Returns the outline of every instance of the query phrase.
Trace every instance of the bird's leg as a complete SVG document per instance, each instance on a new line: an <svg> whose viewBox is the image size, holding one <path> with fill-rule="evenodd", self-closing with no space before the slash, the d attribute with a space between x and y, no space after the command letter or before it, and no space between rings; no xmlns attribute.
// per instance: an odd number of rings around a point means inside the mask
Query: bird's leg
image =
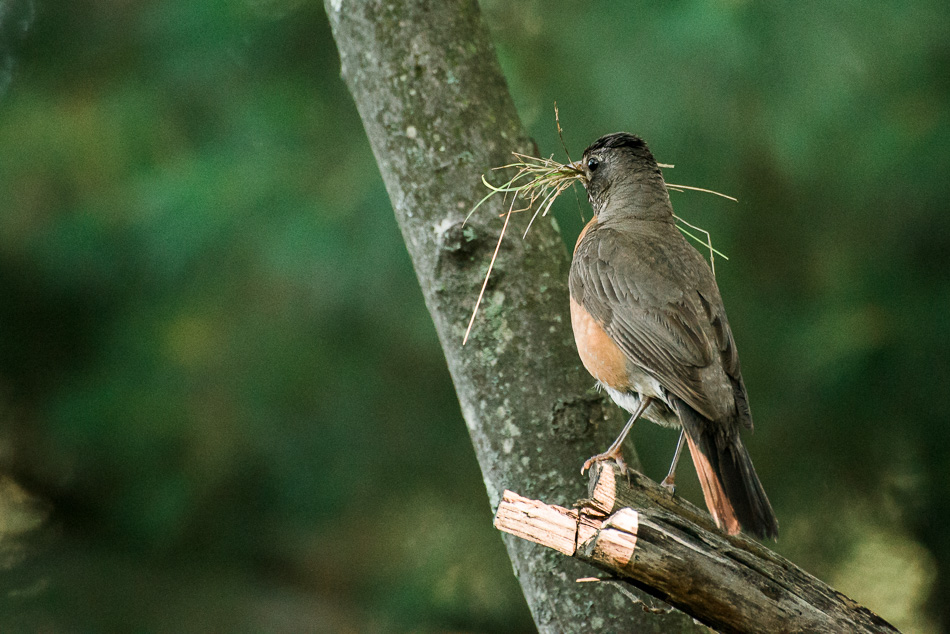
<svg viewBox="0 0 950 634"><path fill-rule="evenodd" d="M624 475L627 469L622 454L622 444L636 421L643 413L652 401L652 397L642 397L639 407L631 416L619 435L606 452L594 456L588 459L584 464L581 470L582 474L586 472L594 463L607 460L613 460L618 466Z"/></svg>
<svg viewBox="0 0 950 634"><path fill-rule="evenodd" d="M681 430L681 431L675 451L672 463L668 474L660 484L665 488L669 490L671 494L675 493L675 473L684 443L685 439L685 429Z"/></svg>

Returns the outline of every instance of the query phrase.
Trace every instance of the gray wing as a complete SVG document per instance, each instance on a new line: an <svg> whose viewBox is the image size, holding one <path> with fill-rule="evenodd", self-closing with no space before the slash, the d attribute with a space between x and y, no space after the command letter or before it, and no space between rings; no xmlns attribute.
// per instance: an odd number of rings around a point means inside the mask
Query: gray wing
<svg viewBox="0 0 950 634"><path fill-rule="evenodd" d="M734 343L714 280L698 252L686 243L675 228L667 225L658 229L672 231L676 236L623 232L604 226L593 226L575 252L569 281L572 295L594 318L620 347L631 362L653 377L670 392L711 420L718 420L738 407L740 419L751 418L741 414L747 409Z"/></svg>

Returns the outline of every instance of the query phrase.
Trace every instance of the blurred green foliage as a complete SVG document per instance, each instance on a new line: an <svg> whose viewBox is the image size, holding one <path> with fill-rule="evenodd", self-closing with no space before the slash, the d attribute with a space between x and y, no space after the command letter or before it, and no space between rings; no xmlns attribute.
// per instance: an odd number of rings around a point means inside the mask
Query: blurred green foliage
<svg viewBox="0 0 950 634"><path fill-rule="evenodd" d="M339 63L321 4L299 0L32 3L0 0L1 70L0 115L0 468L54 503L57 534L5 573L0 609L9 629L61 631L530 631L532 625L498 537L445 365L354 106L339 78ZM933 631L950 624L950 427L947 423L950 388L950 215L950 9L941 1L768 5L738 1L635 3L482 2L519 110L544 154L561 154L551 107L556 99L572 156L602 133L624 129L644 135L673 181L737 195L738 204L694 193L673 194L678 214L706 228L731 259L716 268L742 358L758 429L748 444L783 525L778 550L909 631ZM676 437L645 425L634 434L648 473L662 474ZM559 200L555 213L570 244L588 210L582 192ZM34 14L28 31L14 38L8 16ZM683 495L697 500L697 485L683 471Z"/></svg>

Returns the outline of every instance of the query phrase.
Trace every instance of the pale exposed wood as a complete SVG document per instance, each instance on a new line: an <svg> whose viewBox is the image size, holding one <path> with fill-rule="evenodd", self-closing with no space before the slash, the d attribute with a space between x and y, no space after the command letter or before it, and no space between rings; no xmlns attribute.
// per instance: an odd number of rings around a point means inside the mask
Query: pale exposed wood
<svg viewBox="0 0 950 634"><path fill-rule="evenodd" d="M496 528L514 535L549 547L569 556L575 553L578 520L576 512L523 497L506 490L503 495L495 516L494 524Z"/></svg>
<svg viewBox="0 0 950 634"><path fill-rule="evenodd" d="M614 562L619 566L627 567L633 558L636 547L639 529L639 513L632 509L627 508L618 510L604 521L600 530L595 533L594 538L581 543L586 545L590 543L590 555L593 559Z"/></svg>
<svg viewBox="0 0 950 634"><path fill-rule="evenodd" d="M506 518L495 526L515 534L530 534L533 540L602 568L676 607L713 628L725 632L897 632L893 626L772 551L743 535L727 536L717 529L710 516L635 472L631 472L631 484L613 468L598 465L591 471L590 498L580 501L571 509L545 504L507 492L498 512ZM556 535L556 546L545 541L548 535ZM568 544L573 522L574 547Z"/></svg>

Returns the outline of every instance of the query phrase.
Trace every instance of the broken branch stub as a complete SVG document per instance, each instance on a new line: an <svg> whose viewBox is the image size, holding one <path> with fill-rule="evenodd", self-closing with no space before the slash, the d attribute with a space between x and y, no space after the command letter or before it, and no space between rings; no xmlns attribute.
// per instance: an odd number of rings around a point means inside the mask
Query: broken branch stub
<svg viewBox="0 0 950 634"><path fill-rule="evenodd" d="M633 471L630 484L612 466L602 465L592 471L588 497L569 508L551 505L506 491L496 513L495 527L554 549L601 568L677 608L708 625L723 632L813 632L817 631L892 632L898 631L886 621L767 548L742 535L730 536L720 533L708 515Z"/></svg>

